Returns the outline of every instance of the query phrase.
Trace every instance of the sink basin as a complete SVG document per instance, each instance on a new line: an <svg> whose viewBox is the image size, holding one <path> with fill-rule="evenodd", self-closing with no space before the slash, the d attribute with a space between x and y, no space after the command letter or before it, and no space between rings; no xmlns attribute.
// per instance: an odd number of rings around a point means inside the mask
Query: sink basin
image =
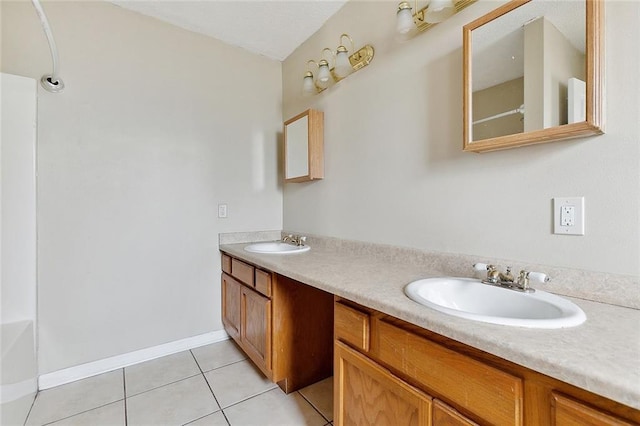
<svg viewBox="0 0 640 426"><path fill-rule="evenodd" d="M305 252L310 250L310 246L297 246L292 244L281 242L266 242L262 243L257 243L244 247L245 251L256 253L288 254Z"/></svg>
<svg viewBox="0 0 640 426"><path fill-rule="evenodd" d="M496 324L533 328L553 329L577 326L586 320L586 316L580 307L565 298L549 293L537 290L533 293L526 293L484 284L476 279L444 277L424 279L412 282L405 287L405 294L413 300L423 305L444 313L463 318Z"/></svg>

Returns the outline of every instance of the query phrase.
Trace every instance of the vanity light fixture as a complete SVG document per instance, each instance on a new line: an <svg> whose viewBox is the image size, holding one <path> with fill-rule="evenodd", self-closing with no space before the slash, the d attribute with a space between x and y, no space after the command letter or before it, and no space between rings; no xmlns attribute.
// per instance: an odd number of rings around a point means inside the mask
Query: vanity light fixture
<svg viewBox="0 0 640 426"><path fill-rule="evenodd" d="M422 32L430 28L434 25L447 19L463 9L476 2L478 0L431 0L422 8L418 9L418 0L415 0L415 14L408 1L402 1L398 6L396 17L396 30L398 34L405 36L413 32Z"/></svg>
<svg viewBox="0 0 640 426"><path fill-rule="evenodd" d="M320 90L315 82L313 73L308 69L309 64L314 64L318 68L318 64L313 60L309 60L307 63L307 70L303 79L303 84L302 91L304 96L309 96L318 93Z"/></svg>
<svg viewBox="0 0 640 426"><path fill-rule="evenodd" d="M351 44L351 50L354 51L354 44L352 38L347 34L341 34L340 41L341 45L337 47L334 72L334 76L338 79L343 79L354 71L349 58L349 52L347 48L341 43L344 37L348 38Z"/></svg>
<svg viewBox="0 0 640 426"><path fill-rule="evenodd" d="M370 45L366 45L355 52L351 54L343 42L344 37L348 39L351 45L351 51L355 50L353 40L347 33L340 36L340 44L335 52L329 48L324 48L321 55L321 59L317 62L313 60L307 61L307 67L311 64L315 64L318 69L317 78L314 79L313 73L307 68L303 79L303 83L302 92L304 96L309 96L321 92L327 88L333 83L337 83L351 74L369 64L373 58L374 54L374 48ZM326 52L330 54L330 59L325 57ZM333 62L333 67L330 63L331 59Z"/></svg>
<svg viewBox="0 0 640 426"><path fill-rule="evenodd" d="M318 71L317 84L320 89L325 89L329 86L331 78L331 74L328 60L324 58L319 61L318 66L319 70ZM333 56L333 52L330 48L326 48L322 50L322 55L324 55L324 52L327 51Z"/></svg>

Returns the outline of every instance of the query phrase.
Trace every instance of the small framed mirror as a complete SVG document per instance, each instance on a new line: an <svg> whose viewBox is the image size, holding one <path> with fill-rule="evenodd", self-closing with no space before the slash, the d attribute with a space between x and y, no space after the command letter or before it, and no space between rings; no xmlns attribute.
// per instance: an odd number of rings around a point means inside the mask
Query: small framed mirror
<svg viewBox="0 0 640 426"><path fill-rule="evenodd" d="M324 178L323 143L323 112L310 109L288 120L284 124L285 179L289 183L310 181Z"/></svg>
<svg viewBox="0 0 640 426"><path fill-rule="evenodd" d="M464 118L463 127L464 151L483 152L549 142L603 133L603 16L604 0L576 0L556 1L534 0L513 0L463 27Z"/></svg>

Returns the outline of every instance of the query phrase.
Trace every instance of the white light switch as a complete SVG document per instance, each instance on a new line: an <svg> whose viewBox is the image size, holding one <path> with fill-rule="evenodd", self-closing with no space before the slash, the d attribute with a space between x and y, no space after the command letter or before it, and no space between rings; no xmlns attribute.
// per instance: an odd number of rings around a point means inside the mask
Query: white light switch
<svg viewBox="0 0 640 426"><path fill-rule="evenodd" d="M553 199L554 211L554 230L554 234L573 235L584 235L584 197L556 197Z"/></svg>
<svg viewBox="0 0 640 426"><path fill-rule="evenodd" d="M218 207L218 218L227 218L227 205L225 204L219 204Z"/></svg>

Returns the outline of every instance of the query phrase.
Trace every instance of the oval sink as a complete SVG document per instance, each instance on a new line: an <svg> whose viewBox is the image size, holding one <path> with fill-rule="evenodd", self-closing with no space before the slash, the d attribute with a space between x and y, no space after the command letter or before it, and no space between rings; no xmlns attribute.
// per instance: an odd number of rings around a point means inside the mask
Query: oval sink
<svg viewBox="0 0 640 426"><path fill-rule="evenodd" d="M569 300L553 294L537 290L533 293L526 293L484 284L476 279L444 277L424 279L412 282L405 287L405 294L413 300L423 305L444 313L468 319L495 324L524 327L549 329L571 327L581 324L586 320L586 316L582 309Z"/></svg>
<svg viewBox="0 0 640 426"><path fill-rule="evenodd" d="M256 253L290 254L295 253L305 252L311 249L309 246L297 246L292 244L281 242L265 242L263 243L257 243L244 247L245 251Z"/></svg>

